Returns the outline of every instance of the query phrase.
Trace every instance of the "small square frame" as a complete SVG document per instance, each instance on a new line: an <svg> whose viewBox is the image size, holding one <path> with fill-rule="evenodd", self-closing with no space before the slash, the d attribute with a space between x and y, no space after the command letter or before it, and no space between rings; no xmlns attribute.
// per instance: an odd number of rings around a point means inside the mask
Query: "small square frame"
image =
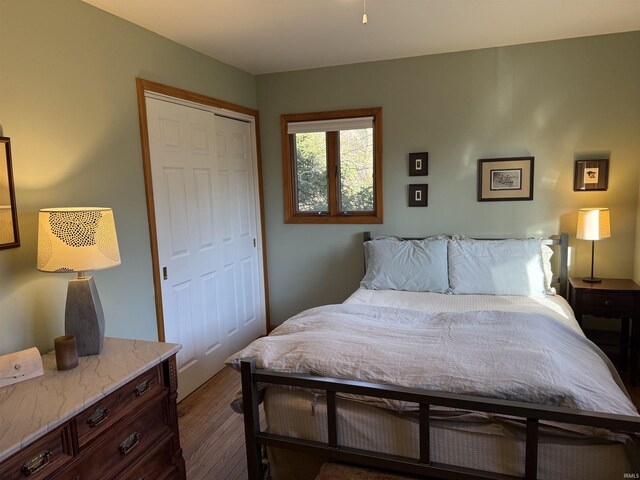
<svg viewBox="0 0 640 480"><path fill-rule="evenodd" d="M416 153L409 153L409 176L428 176L428 152L418 152Z"/></svg>
<svg viewBox="0 0 640 480"><path fill-rule="evenodd" d="M520 201L533 200L534 156L518 157L483 159L478 160L478 173L477 198L478 202L489 201Z"/></svg>
<svg viewBox="0 0 640 480"><path fill-rule="evenodd" d="M410 207L428 207L428 184L409 184L409 201L408 203Z"/></svg>
<svg viewBox="0 0 640 480"><path fill-rule="evenodd" d="M608 188L608 181L609 159L595 159L593 160L576 160L574 172L574 191L606 191Z"/></svg>

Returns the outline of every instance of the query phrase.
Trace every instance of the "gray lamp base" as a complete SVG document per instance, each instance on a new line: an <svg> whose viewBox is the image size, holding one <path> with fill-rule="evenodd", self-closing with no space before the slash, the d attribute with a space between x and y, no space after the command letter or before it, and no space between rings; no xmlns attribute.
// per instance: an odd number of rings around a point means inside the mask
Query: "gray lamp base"
<svg viewBox="0 0 640 480"><path fill-rule="evenodd" d="M100 353L103 345L104 329L104 315L97 289L92 275L69 280L67 295L65 315L65 335L72 335L76 337L77 349L78 356L86 356Z"/></svg>

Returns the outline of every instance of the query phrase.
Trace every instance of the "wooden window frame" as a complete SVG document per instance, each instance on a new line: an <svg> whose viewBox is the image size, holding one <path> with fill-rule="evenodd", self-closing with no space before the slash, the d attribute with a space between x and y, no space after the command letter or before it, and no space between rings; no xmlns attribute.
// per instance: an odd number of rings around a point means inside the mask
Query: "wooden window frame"
<svg viewBox="0 0 640 480"><path fill-rule="evenodd" d="M337 224L372 224L383 223L382 184L382 107L322 112L287 114L281 116L281 134L283 161L284 187L284 223ZM337 158L337 148L338 136L337 132L327 132L327 146L328 192L329 211L326 215L313 212L297 212L296 197L296 182L294 134L288 134L288 124L294 122L314 121L353 118L373 116L373 120L374 206L373 212L341 212L339 208L338 188L339 184L339 174Z"/></svg>

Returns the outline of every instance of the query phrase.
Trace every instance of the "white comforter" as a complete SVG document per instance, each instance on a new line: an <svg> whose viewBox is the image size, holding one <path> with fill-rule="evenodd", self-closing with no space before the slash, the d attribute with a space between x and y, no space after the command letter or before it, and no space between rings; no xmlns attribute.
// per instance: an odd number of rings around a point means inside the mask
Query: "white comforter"
<svg viewBox="0 0 640 480"><path fill-rule="evenodd" d="M293 317L274 330L269 336L259 339L227 360L227 364L238 369L241 357L256 357L258 367L276 371L306 373L324 376L513 400L625 415L637 415L637 410L621 389L617 374L612 374L613 368L601 351L581 334L552 318L538 313L485 311L430 313L387 307L350 304L341 304L310 309ZM399 411L414 410L417 405L383 400L369 400L374 404Z"/></svg>
<svg viewBox="0 0 640 480"><path fill-rule="evenodd" d="M455 312L492 311L538 313L549 316L582 334L583 333L570 306L564 298L558 295L549 295L541 297L494 295L452 295L427 292L419 292L388 290L373 290L358 288L344 303L373 305L408 309L426 312Z"/></svg>

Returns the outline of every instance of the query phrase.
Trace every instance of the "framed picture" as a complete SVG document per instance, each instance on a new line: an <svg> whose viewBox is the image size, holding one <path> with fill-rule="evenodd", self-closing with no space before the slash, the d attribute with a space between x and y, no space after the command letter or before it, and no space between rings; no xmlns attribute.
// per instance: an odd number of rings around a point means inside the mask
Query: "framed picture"
<svg viewBox="0 0 640 480"><path fill-rule="evenodd" d="M604 191L608 189L608 179L609 159L597 159L595 160L576 160L574 172L574 191Z"/></svg>
<svg viewBox="0 0 640 480"><path fill-rule="evenodd" d="M409 207L424 207L428 206L428 184L409 184Z"/></svg>
<svg viewBox="0 0 640 480"><path fill-rule="evenodd" d="M534 157L512 157L507 158L479 159L478 164L478 182L477 201L500 201L533 200Z"/></svg>
<svg viewBox="0 0 640 480"><path fill-rule="evenodd" d="M0 136L0 249L14 248L20 246L16 205L12 167L10 138Z"/></svg>
<svg viewBox="0 0 640 480"><path fill-rule="evenodd" d="M428 175L428 152L421 152L417 153L409 153L409 176L424 176Z"/></svg>

